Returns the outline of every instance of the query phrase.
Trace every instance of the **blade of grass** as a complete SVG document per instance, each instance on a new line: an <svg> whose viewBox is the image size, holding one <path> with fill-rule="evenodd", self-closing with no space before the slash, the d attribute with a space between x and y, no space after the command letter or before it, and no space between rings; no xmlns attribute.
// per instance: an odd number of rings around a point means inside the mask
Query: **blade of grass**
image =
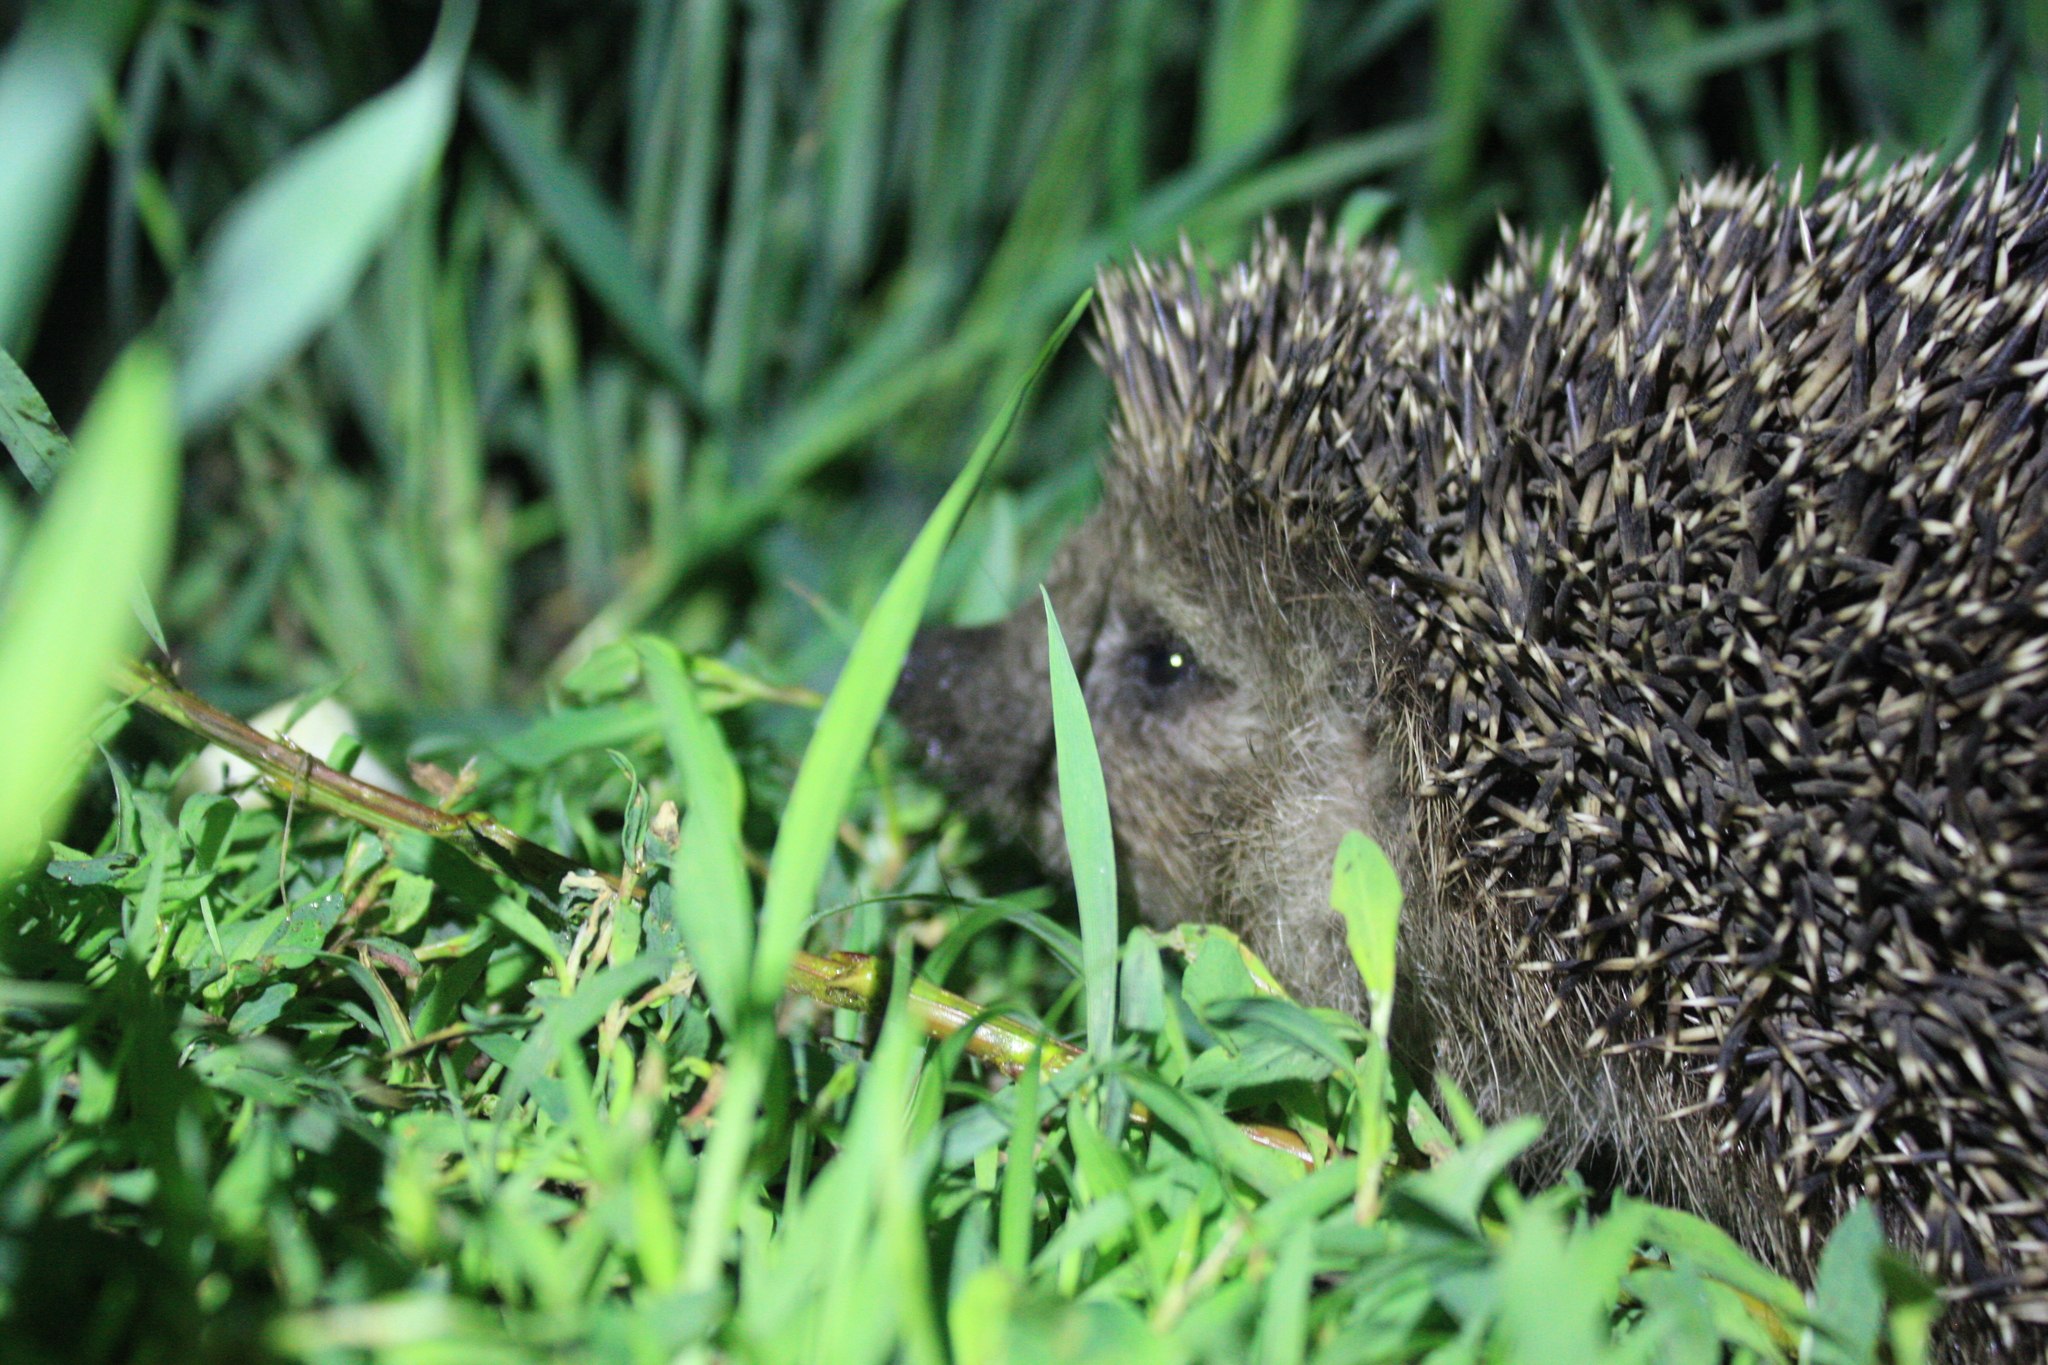
<svg viewBox="0 0 2048 1365"><path fill-rule="evenodd" d="M1470 225L1464 202L1478 157L1479 142L1492 107L1498 51L1507 34L1513 11L1511 0L1470 0L1437 8L1437 53L1433 97L1440 136L1425 167L1427 217L1424 233L1429 259L1411 262L1427 279L1453 276L1461 262Z"/></svg>
<svg viewBox="0 0 2048 1365"><path fill-rule="evenodd" d="M776 1036L770 1012L788 980L838 833L842 811L860 771L916 629L940 556L1020 410L1025 396L1087 307L1084 294L1048 341L1029 381L1013 394L913 543L865 622L807 746L771 852L745 1022L735 1041L713 1133L704 1153L691 1214L691 1234L684 1281L686 1292L710 1287L721 1265L734 1223L739 1185L752 1147Z"/></svg>
<svg viewBox="0 0 2048 1365"><path fill-rule="evenodd" d="M168 365L159 351L142 345L128 352L109 375L82 426L75 460L55 487L16 566L0 616L0 706L11 720L0 743L0 880L12 874L36 856L46 813L62 811L83 764L87 723L101 703L106 672L127 648L134 632L126 600L132 582L154 579L166 556L177 497L177 442Z"/></svg>
<svg viewBox="0 0 2048 1365"><path fill-rule="evenodd" d="M636 642L650 693L660 711L662 730L670 753L682 775L686 805L680 846L670 869L679 925L706 996L721 1025L730 1031L739 1027L751 965L754 912L740 833L745 791L723 735L701 707L681 655L666 641L644 638Z"/></svg>
<svg viewBox="0 0 2048 1365"><path fill-rule="evenodd" d="M1108 804L1098 751L1080 685L1048 594L1041 588L1047 622L1051 696L1061 817L1073 872L1083 943L1084 1011L1089 1052L1106 1061L1114 1044L1117 962L1117 875Z"/></svg>
<svg viewBox="0 0 2048 1365"><path fill-rule="evenodd" d="M1736 70L1768 71L1762 64L1781 52L1810 53L1814 41L1843 26L1850 16L1842 4L1815 6L1795 0L1790 13L1736 22L1704 34L1682 46L1614 63L1611 71L1621 92L1633 93L1655 84L1674 84ZM1561 74L1559 78L1536 88L1525 108L1555 114L1586 100L1591 93L1583 82Z"/></svg>
<svg viewBox="0 0 2048 1365"><path fill-rule="evenodd" d="M427 54L410 75L292 153L232 208L205 249L180 372L180 416L189 430L207 425L268 376L342 305L409 196L439 159L452 121L457 82L477 13L477 0L447 0Z"/></svg>
<svg viewBox="0 0 2048 1365"><path fill-rule="evenodd" d="M1212 25L1212 36L1204 66L1197 154L1203 158L1254 140L1279 121L1292 94L1302 39L1302 7L1298 0L1224 0Z"/></svg>
<svg viewBox="0 0 2048 1365"><path fill-rule="evenodd" d="M774 322L764 312L759 286L770 221L774 171L787 153L777 145L779 86L789 59L779 17L764 9L752 10L747 34L723 236L718 248L720 264L706 352L705 377L707 399L715 411L727 411L748 388L758 360L758 339Z"/></svg>
<svg viewBox="0 0 2048 1365"><path fill-rule="evenodd" d="M1437 125L1429 120L1418 120L1327 143L1266 167L1216 197L1189 219L1188 235L1198 243L1225 239L1277 208L1315 198L1411 162L1426 154L1437 138Z"/></svg>
<svg viewBox="0 0 2048 1365"><path fill-rule="evenodd" d="M1013 1091L1014 1108L1005 1166L1000 1185L997 1238L999 1262L1021 1281L1028 1269L1032 1253L1032 1212L1037 1193L1037 1145L1041 1118L1039 1094L1044 1065L1035 1059L1024 1066Z"/></svg>
<svg viewBox="0 0 2048 1365"><path fill-rule="evenodd" d="M1597 136L1610 177L1622 200L1648 211L1654 219L1660 219L1671 202L1669 185L1648 135L1629 102L1613 66L1602 51L1576 0L1556 0L1556 7L1587 88Z"/></svg>
<svg viewBox="0 0 2048 1365"><path fill-rule="evenodd" d="M144 7L135 0L63 0L34 11L0 61L0 185L0 203L7 206L6 224L0 228L0 345L21 350L55 264L77 190L92 153L93 105Z"/></svg>
<svg viewBox="0 0 2048 1365"><path fill-rule="evenodd" d="M821 207L826 260L834 283L843 286L855 280L871 264L885 158L884 113L891 87L890 55L901 6L900 0L839 0L830 9L823 40L828 65L824 74L821 159L824 182Z"/></svg>
<svg viewBox="0 0 2048 1365"><path fill-rule="evenodd" d="M1304 1359L1304 1345L1308 1337L1309 1309L1314 1267L1314 1229L1305 1225L1296 1227L1280 1245L1273 1269L1265 1284L1265 1307L1258 1320L1259 1365L1299 1365Z"/></svg>
<svg viewBox="0 0 2048 1365"><path fill-rule="evenodd" d="M530 108L503 78L480 66L468 75L469 102L493 147L566 259L624 335L691 406L702 405L704 385L696 363L660 311L656 288L636 264L629 233L615 211L583 170L559 151Z"/></svg>
<svg viewBox="0 0 2048 1365"><path fill-rule="evenodd" d="M770 861L752 995L757 1004L769 1004L780 994L792 954L800 943L831 850L837 840L839 819L867 753L917 626L939 558L1033 386L1086 309L1089 295L1083 295L1053 332L1027 381L1011 396L912 545L863 626L802 760Z"/></svg>
<svg viewBox="0 0 2048 1365"><path fill-rule="evenodd" d="M687 57L680 135L676 138L674 183L659 277L660 301L664 316L681 335L695 327L701 308L702 284L712 236L712 210L717 186L718 152L724 127L727 62L730 26L730 0L687 0L686 12L680 23Z"/></svg>

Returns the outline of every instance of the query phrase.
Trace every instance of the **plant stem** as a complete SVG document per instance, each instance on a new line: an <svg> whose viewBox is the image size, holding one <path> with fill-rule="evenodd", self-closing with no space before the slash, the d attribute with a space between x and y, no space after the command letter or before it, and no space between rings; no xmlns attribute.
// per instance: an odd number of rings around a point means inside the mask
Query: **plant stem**
<svg viewBox="0 0 2048 1365"><path fill-rule="evenodd" d="M565 876L588 871L552 850L526 839L483 812L448 812L353 777L322 762L289 741L267 736L180 686L158 667L138 661L118 666L115 684L136 703L250 763L276 795L383 831L416 831L455 847L476 862L545 895L556 895ZM1014 1077L1037 1056L1047 1076L1074 1062L1082 1052L1003 1017L991 1015L966 998L919 979L910 985L910 1008L927 1037L940 1041L969 1028L966 1052ZM787 989L829 1007L877 1013L889 998L877 961L870 955L838 952L822 956L799 951L793 961ZM1309 1167L1316 1163L1306 1141L1289 1129L1259 1124L1238 1125L1258 1145L1287 1153ZM1132 1117L1145 1122L1150 1116L1138 1105ZM596 873L618 890L617 878Z"/></svg>

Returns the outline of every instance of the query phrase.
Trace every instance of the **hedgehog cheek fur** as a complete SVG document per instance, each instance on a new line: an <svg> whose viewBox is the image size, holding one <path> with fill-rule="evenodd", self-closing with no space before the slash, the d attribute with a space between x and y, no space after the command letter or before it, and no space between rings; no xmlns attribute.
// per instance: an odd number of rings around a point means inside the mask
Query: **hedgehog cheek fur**
<svg viewBox="0 0 2048 1365"><path fill-rule="evenodd" d="M1389 851L1407 892L1394 1046L1412 1075L1450 1075L1491 1120L1532 1112L1546 1119L1546 1139L1525 1166L1541 1179L1578 1165L1601 1187L1618 1186L1701 1210L1793 1263L1799 1258L1774 1242L1776 1195L1762 1166L1746 1153L1716 1154L1707 1122L1658 1123L1655 1116L1694 1100L1648 1059L1583 1053L1572 1030L1544 1022L1554 994L1542 980L1516 971L1509 915L1474 913L1474 898L1438 895L1445 872L1424 823L1451 817L1417 794L1424 746L1432 742L1412 699L1393 688L1403 671L1360 586L1327 578L1330 556L1274 539L1282 532L1188 512L1113 477L1105 506L1064 548L1047 583L1086 696L1108 788L1125 893L1148 924L1206 921L1234 930L1303 1002L1363 1014L1363 990L1328 898L1331 860L1345 830L1362 829ZM1034 598L996 626L921 631L894 704L928 770L1004 828L1018 832L1056 874L1066 871L1046 694L1044 608Z"/></svg>
<svg viewBox="0 0 2048 1365"><path fill-rule="evenodd" d="M1290 623L1286 615L1232 600L1215 590L1229 563L1211 559L1212 573L1196 573L1204 556L1153 533L1154 527L1115 497L1063 548L1046 583L1088 702L1110 798L1125 892L1144 920L1159 926L1194 920L1220 923L1283 949L1286 927L1327 911L1327 868L1338 838L1361 817L1341 808L1364 800L1347 771L1364 768L1355 734L1337 715L1328 686L1305 686L1298 665L1319 656L1267 637ZM925 770L1006 829L1019 833L1053 871L1066 871L1053 761L1043 607L1035 596L994 627L921 630L893 702ZM1356 976L1347 966L1321 993L1339 1004L1357 1004ZM1241 560L1227 540L1212 548Z"/></svg>

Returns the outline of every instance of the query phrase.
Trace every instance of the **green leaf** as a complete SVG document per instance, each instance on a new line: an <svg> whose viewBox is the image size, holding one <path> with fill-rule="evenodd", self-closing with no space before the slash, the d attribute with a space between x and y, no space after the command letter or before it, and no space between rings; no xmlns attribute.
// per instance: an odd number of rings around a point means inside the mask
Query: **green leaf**
<svg viewBox="0 0 2048 1365"><path fill-rule="evenodd" d="M1042 1065L1035 1059L1023 1069L1013 1089L1012 1127L1000 1189L998 1212L998 1252L1002 1265L1021 1278L1026 1273L1032 1253L1032 1209L1037 1196L1037 1150L1041 1118L1039 1093L1043 1076Z"/></svg>
<svg viewBox="0 0 2048 1365"><path fill-rule="evenodd" d="M1356 1216L1361 1224L1370 1223L1379 1213L1382 1180L1393 1155L1393 1124L1390 1110L1391 1084L1391 1057L1385 1039L1376 1034L1369 1037L1367 1051L1356 1067L1355 1080L1354 1141L1358 1156L1358 1173L1355 1197Z"/></svg>
<svg viewBox="0 0 2048 1365"><path fill-rule="evenodd" d="M1198 157L1206 157L1244 145L1269 131L1278 122L1297 86L1296 68L1302 45L1302 6L1299 0L1224 0L1218 7L1204 69Z"/></svg>
<svg viewBox="0 0 2048 1365"><path fill-rule="evenodd" d="M258 951L259 957L275 957L279 964L289 969L301 968L310 963L346 909L346 903L340 895L331 892L290 907Z"/></svg>
<svg viewBox="0 0 2048 1365"><path fill-rule="evenodd" d="M565 1048L596 1027L610 1008L667 974L671 963L651 955L600 970L578 983L573 994L546 1002L540 1025L530 1032L511 1058L501 1093L501 1106L515 1106L529 1094Z"/></svg>
<svg viewBox="0 0 2048 1365"><path fill-rule="evenodd" d="M1812 1328L1802 1347L1802 1361L1810 1365L1875 1365L1884 1324L1884 1294L1879 1265L1886 1254L1882 1228L1870 1203L1858 1203L1836 1226L1821 1254L1812 1297Z"/></svg>
<svg viewBox="0 0 2048 1365"><path fill-rule="evenodd" d="M1235 935L1205 934L1196 939L1195 955L1183 972L1182 996L1197 1015L1206 1018L1211 1005L1255 996L1259 990Z"/></svg>
<svg viewBox="0 0 2048 1365"><path fill-rule="evenodd" d="M1317 1082L1330 1076L1332 1069L1329 1064L1287 1038L1265 1033L1231 1048L1212 1048L1199 1054L1178 1082L1190 1091L1211 1095L1227 1107L1242 1103L1242 1092L1259 1090L1284 1081Z"/></svg>
<svg viewBox="0 0 2048 1365"><path fill-rule="evenodd" d="M1430 217L1421 224L1425 231L1408 263L1426 277L1442 278L1454 273L1462 258L1470 226L1468 215L1471 182L1485 128L1498 90L1499 53L1514 17L1514 0L1464 0L1436 6L1436 52L1432 97L1438 134L1425 167Z"/></svg>
<svg viewBox="0 0 2048 1365"><path fill-rule="evenodd" d="M70 445L39 391L5 351L0 349L0 444L5 446L36 493L46 494L70 454ZM130 588L131 605L150 640L161 650L168 653L168 646L148 591L138 582Z"/></svg>
<svg viewBox="0 0 2048 1365"><path fill-rule="evenodd" d="M1788 1280L1763 1268L1724 1230L1693 1214L1652 1205L1646 1216L1645 1237L1670 1255L1674 1264L1693 1269L1706 1278L1726 1284L1744 1296L1769 1306L1774 1312L1787 1317L1802 1312L1803 1302L1799 1289ZM1634 1202L1618 1196L1614 1207Z"/></svg>
<svg viewBox="0 0 2048 1365"><path fill-rule="evenodd" d="M448 0L428 53L410 75L295 151L232 207L203 253L195 304L182 357L179 412L188 429L206 426L268 377L341 307L409 196L439 160L452 119L456 88L477 10L477 0Z"/></svg>
<svg viewBox="0 0 2048 1365"><path fill-rule="evenodd" d="M1258 1321L1258 1359L1262 1365L1299 1365L1305 1358L1305 1347L1309 1334L1309 1313L1314 1267L1314 1238L1311 1226L1299 1226L1282 1241L1273 1269L1265 1284L1264 1306Z"/></svg>
<svg viewBox="0 0 2048 1365"><path fill-rule="evenodd" d="M0 349L0 441L37 494L47 494L70 454L70 444L53 417L43 397L5 349Z"/></svg>
<svg viewBox="0 0 2048 1365"><path fill-rule="evenodd" d="M1563 1214L1554 1207L1533 1203L1525 1214L1511 1220L1495 1273L1498 1320L1494 1338L1502 1347L1502 1359L1530 1361L1621 1362L1627 1358L1610 1350L1611 1320L1623 1273L1627 1269L1641 1224L1640 1217L1611 1216L1589 1229L1567 1229Z"/></svg>
<svg viewBox="0 0 2048 1365"><path fill-rule="evenodd" d="M1510 1164L1538 1140L1544 1126L1540 1118L1526 1115L1489 1130L1459 1148L1450 1158L1431 1169L1395 1183L1389 1192L1429 1208L1455 1226L1476 1233L1480 1208L1490 1190L1504 1178Z"/></svg>
<svg viewBox="0 0 2048 1365"><path fill-rule="evenodd" d="M1384 1040L1389 1034L1396 976L1396 949L1403 896L1398 876L1381 846L1355 829L1343 835L1334 864L1330 902L1345 922L1347 945L1370 995L1373 1032Z"/></svg>
<svg viewBox="0 0 2048 1365"><path fill-rule="evenodd" d="M1122 1075L1137 1100L1152 1111L1155 1127L1175 1131L1205 1160L1220 1166L1261 1194L1271 1196L1300 1178L1304 1170L1294 1159L1254 1144L1249 1136L1211 1103L1139 1071Z"/></svg>
<svg viewBox="0 0 2048 1365"><path fill-rule="evenodd" d="M1058 786L1064 834L1071 865L1082 932L1085 1017L1089 1051L1106 1058L1114 1042L1117 962L1117 875L1106 788L1084 697L1048 594L1041 587L1048 632L1048 650Z"/></svg>
<svg viewBox="0 0 2048 1365"><path fill-rule="evenodd" d="M636 642L648 685L662 716L662 728L672 758L682 773L685 803L680 845L670 870L677 921L706 997L724 1028L735 1028L743 1004L753 948L754 911L741 834L745 790L722 733L703 711L681 655L665 641L643 638Z"/></svg>
<svg viewBox="0 0 2048 1365"><path fill-rule="evenodd" d="M0 616L0 713L11 717L0 745L0 879L36 855L45 818L60 818L82 765L87 726L104 693L106 671L129 649L134 629L126 599L136 580L153 581L165 558L177 498L177 446L169 368L159 350L139 343L116 364L84 420L74 461L58 482L17 565Z"/></svg>
<svg viewBox="0 0 2048 1365"><path fill-rule="evenodd" d="M1119 1025L1123 1030L1155 1035L1165 1027L1166 1009L1164 969L1156 939L1143 926L1136 926L1126 937L1119 974Z"/></svg>
<svg viewBox="0 0 2048 1365"><path fill-rule="evenodd" d="M1353 1058L1324 1021L1308 1010L1289 1000L1256 995L1215 1001L1198 1011L1203 1023L1233 1050L1281 1050L1289 1056L1287 1073L1319 1077L1351 1067Z"/></svg>

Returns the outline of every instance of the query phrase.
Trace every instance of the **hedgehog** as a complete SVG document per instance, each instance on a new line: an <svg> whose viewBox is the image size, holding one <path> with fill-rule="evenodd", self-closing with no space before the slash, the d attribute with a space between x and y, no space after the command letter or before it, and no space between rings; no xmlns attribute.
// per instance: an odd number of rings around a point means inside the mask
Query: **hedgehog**
<svg viewBox="0 0 2048 1365"><path fill-rule="evenodd" d="M1574 235L1551 247L1507 229L1498 263L1471 289L1419 296L1388 249L1345 245L1314 228L1298 249L1269 226L1241 265L1142 259L1100 277L1094 349L1116 392L1101 507L1056 557L1047 580L1096 728L1127 894L1145 921L1230 926L1306 1002L1362 1012L1364 993L1327 900L1333 850L1356 827L1386 848L1406 888L1394 1049L1410 1068L1452 1077L1490 1118L1536 1112L1548 1125L1537 1162L1699 1212L1796 1275L1846 1208L1865 1199L1945 1288L1952 1355L2035 1359L2048 1340L2048 171L2009 136L1988 172L1920 157L1881 171L1871 150L1830 159L1812 185L1729 173L1686 186L1661 220L1601 196ZM920 631L894 701L923 766L1061 868L1041 605L989 626Z"/></svg>

